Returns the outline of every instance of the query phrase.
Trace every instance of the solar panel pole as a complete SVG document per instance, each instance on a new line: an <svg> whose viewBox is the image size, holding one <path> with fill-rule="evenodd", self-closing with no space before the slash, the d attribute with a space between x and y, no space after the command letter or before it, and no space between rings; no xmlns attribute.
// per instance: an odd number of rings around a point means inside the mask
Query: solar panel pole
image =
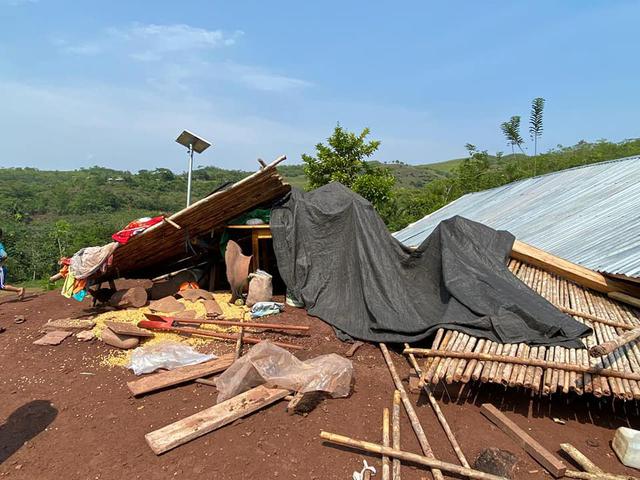
<svg viewBox="0 0 640 480"><path fill-rule="evenodd" d="M191 202L192 175L193 159L193 145L190 143L188 147L189 161L188 172L187 195L186 206L189 207Z"/></svg>

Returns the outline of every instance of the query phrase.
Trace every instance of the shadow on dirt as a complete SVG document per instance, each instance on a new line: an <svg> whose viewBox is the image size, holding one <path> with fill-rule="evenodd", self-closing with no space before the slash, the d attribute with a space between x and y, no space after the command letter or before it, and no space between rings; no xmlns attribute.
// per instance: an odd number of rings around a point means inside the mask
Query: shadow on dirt
<svg viewBox="0 0 640 480"><path fill-rule="evenodd" d="M0 427L0 465L24 445L24 443L32 439L47 428L54 420L58 414L58 410L52 406L51 402L46 400L34 400L20 407L13 412Z"/></svg>

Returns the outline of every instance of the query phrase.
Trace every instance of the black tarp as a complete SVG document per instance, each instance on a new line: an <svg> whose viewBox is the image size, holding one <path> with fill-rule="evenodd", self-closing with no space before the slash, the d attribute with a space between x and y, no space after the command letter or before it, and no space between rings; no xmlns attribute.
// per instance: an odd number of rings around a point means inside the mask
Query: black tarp
<svg viewBox="0 0 640 480"><path fill-rule="evenodd" d="M274 248L280 273L293 297L304 302L308 313L318 317L349 336L367 341L414 342L428 337L438 328L449 328L502 343L525 342L534 345L560 345L573 348L583 348L580 338L590 333L590 329L558 310L523 283L508 270L507 263L514 239L512 235L460 217L454 217L441 223L417 249L411 250L393 237L370 203L339 183L332 183L307 193L294 190L272 212L271 220Z"/></svg>

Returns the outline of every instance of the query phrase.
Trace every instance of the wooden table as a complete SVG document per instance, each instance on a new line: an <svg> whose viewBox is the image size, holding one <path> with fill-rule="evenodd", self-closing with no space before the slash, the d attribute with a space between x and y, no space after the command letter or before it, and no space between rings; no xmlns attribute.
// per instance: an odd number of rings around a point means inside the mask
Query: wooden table
<svg viewBox="0 0 640 480"><path fill-rule="evenodd" d="M252 271L257 270L260 266L260 240L272 239L272 233L271 235L270 225L266 224L261 224L259 225L228 225L227 228L232 231L237 231L241 233L244 231L249 231L251 235L252 251L252 262L251 260Z"/></svg>

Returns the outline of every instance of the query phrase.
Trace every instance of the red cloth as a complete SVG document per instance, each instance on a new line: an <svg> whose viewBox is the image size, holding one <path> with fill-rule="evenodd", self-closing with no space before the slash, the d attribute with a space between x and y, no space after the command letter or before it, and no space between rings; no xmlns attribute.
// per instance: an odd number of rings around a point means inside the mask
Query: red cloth
<svg viewBox="0 0 640 480"><path fill-rule="evenodd" d="M125 245L132 237L140 233L150 227L164 220L164 215L151 218L142 218L131 222L123 229L117 232L112 235L113 240Z"/></svg>

